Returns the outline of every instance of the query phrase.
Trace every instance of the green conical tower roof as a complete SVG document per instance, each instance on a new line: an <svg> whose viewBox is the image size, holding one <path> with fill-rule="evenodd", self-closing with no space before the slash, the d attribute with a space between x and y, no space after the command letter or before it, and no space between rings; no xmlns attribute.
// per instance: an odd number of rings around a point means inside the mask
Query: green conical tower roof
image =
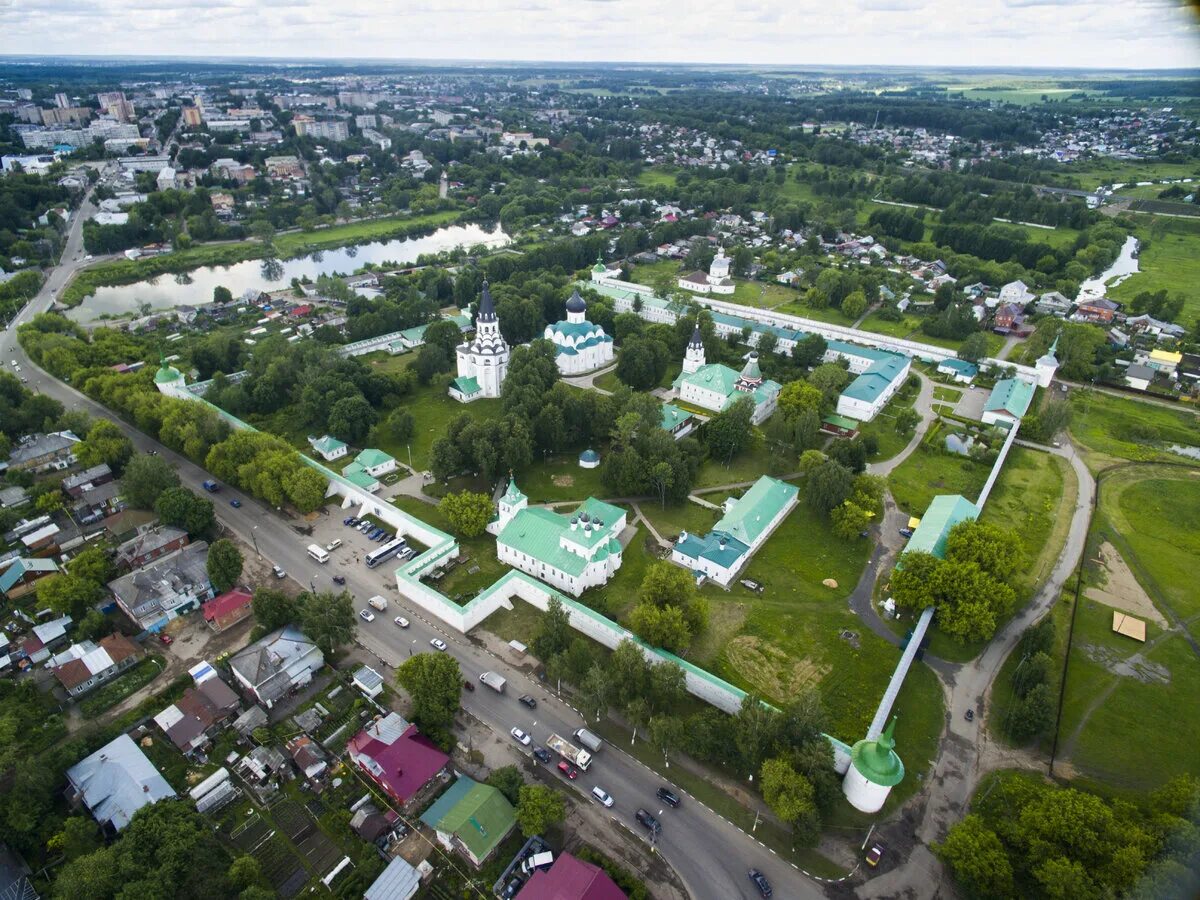
<svg viewBox="0 0 1200 900"><path fill-rule="evenodd" d="M502 498L505 503L512 505L527 499L526 495L524 495L516 484L515 479L510 472L510 480L505 493Z"/></svg>
<svg viewBox="0 0 1200 900"><path fill-rule="evenodd" d="M598 255L597 260L595 264L592 269L592 271L598 273L604 273L607 269L602 260L602 255Z"/></svg>
<svg viewBox="0 0 1200 900"><path fill-rule="evenodd" d="M905 773L903 763L895 751L894 731L897 720L894 716L880 737L874 740L861 740L854 745L851 751L852 764L864 778L874 784L886 787L894 786L902 781Z"/></svg>
<svg viewBox="0 0 1200 900"><path fill-rule="evenodd" d="M758 353L751 352L744 368L741 373L741 379L748 381L762 381L762 376L758 360Z"/></svg>

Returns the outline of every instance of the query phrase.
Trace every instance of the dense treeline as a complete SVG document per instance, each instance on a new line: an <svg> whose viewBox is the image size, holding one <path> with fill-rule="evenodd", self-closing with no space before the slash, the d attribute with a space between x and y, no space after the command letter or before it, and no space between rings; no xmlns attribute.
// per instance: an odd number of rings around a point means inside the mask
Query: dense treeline
<svg viewBox="0 0 1200 900"><path fill-rule="evenodd" d="M928 172L901 178L885 178L878 191L881 195L894 200L942 209L942 222L978 223L986 224L995 217L1056 227L1084 228L1100 219L1100 214L1087 208L1082 200L1040 196L1030 185L1014 185L976 175L942 172Z"/></svg>

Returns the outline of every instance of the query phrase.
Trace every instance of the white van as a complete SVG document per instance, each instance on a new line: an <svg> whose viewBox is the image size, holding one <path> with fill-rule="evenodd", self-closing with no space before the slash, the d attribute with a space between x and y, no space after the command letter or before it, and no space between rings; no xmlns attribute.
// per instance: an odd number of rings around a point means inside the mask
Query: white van
<svg viewBox="0 0 1200 900"><path fill-rule="evenodd" d="M387 599L381 596L377 595L372 597L368 601L369 605L379 611L383 611L387 609L388 603Z"/></svg>
<svg viewBox="0 0 1200 900"><path fill-rule="evenodd" d="M321 564L327 563L330 557L328 553L317 544L312 544L307 547L307 554Z"/></svg>

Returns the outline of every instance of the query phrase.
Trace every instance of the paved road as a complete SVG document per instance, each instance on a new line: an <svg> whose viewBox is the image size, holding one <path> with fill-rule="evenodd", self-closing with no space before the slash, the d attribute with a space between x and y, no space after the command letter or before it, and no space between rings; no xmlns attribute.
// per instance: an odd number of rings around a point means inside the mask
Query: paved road
<svg viewBox="0 0 1200 900"><path fill-rule="evenodd" d="M371 623L359 622L359 642L390 666L401 664L411 653L433 651L428 640L441 636L469 679L486 670L501 671L513 684L503 697L482 686L464 696L464 707L503 738L514 725L531 734L540 745L552 731L567 736L584 722L581 716L538 684L490 655L472 640L422 618L423 613L400 600L388 565L372 571L353 560L354 551L367 546L361 536L342 525L337 509L319 519L313 539L296 531L294 523L242 492L226 487L213 498L220 522L272 563L278 564L302 585L329 589L332 574L344 574L347 588L362 604L375 593L389 597L389 610ZM642 838L645 834L632 817L638 806L662 813L663 832L657 848L682 878L690 895L698 900L751 900L758 896L745 874L750 866L762 870L775 887L775 897L823 898L821 887L736 827L706 809L685 793L680 810L667 809L653 794L666 780L610 745L573 785L584 797L597 783L616 799L610 816ZM42 293L17 316L3 334L3 345L15 348L6 352L20 364L30 387L95 417L111 418L110 412L84 395L33 367L16 341L15 327L46 308L52 295L65 281L64 270L76 269L79 229L74 226L64 256L67 263L51 274ZM125 427L138 451L155 450L175 467L184 485L199 492L209 473L137 430ZM304 548L317 537L323 541L338 535L346 542L324 568L309 557ZM529 711L515 699L527 691L538 699L538 708ZM404 615L412 624L408 630L393 625L395 615ZM240 510L229 506L232 498L242 501Z"/></svg>

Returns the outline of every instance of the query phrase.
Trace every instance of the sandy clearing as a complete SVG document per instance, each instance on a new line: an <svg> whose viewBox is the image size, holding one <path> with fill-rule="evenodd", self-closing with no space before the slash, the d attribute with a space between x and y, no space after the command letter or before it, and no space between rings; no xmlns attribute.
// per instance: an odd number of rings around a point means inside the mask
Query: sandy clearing
<svg viewBox="0 0 1200 900"><path fill-rule="evenodd" d="M1112 544L1105 542L1099 548L1100 560L1106 575L1106 584L1101 587L1092 587L1087 590L1086 597L1102 604L1146 619L1165 629L1169 629L1170 625L1137 580L1125 560Z"/></svg>

